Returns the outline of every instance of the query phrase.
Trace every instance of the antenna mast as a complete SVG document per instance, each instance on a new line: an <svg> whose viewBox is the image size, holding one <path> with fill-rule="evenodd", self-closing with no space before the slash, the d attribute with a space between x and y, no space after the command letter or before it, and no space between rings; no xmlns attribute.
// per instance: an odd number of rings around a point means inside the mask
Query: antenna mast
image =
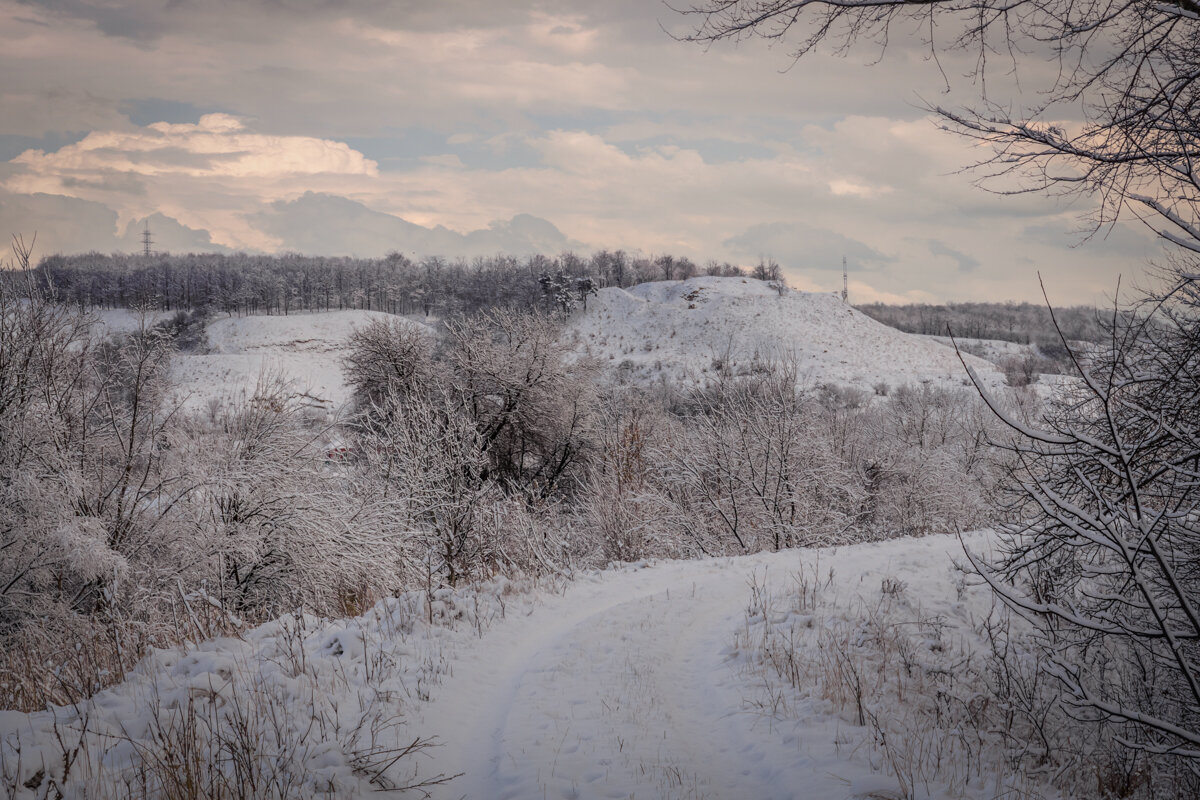
<svg viewBox="0 0 1200 800"><path fill-rule="evenodd" d="M848 277L846 256L843 256L843 289L841 295L842 302L848 302Z"/></svg>
<svg viewBox="0 0 1200 800"><path fill-rule="evenodd" d="M152 246L153 242L149 226L148 219L147 219L144 230L142 234L142 240L144 251L144 256L149 257L152 255Z"/></svg>

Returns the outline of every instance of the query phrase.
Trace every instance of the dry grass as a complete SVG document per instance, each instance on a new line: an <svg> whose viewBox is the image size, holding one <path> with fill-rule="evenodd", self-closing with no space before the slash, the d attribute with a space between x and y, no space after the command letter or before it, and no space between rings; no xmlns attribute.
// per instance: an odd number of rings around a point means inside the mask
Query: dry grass
<svg viewBox="0 0 1200 800"><path fill-rule="evenodd" d="M864 759L875 771L895 779L895 797L904 800L933 796L996 798L1037 798L1059 795L1056 789L1021 770L1023 759L1010 745L1021 737L1022 717L997 700L991 688L993 653L975 631L962 632L937 615L925 612L909 587L895 576L884 577L878 589L850 601L840 600L832 571L825 574L815 562L793 575L789 589L777 593L758 581L752 587L746 629L739 635L738 648L751 651L750 665L761 687L757 709L776 718L794 718L799 698L821 698L843 720L848 757Z"/></svg>
<svg viewBox="0 0 1200 800"><path fill-rule="evenodd" d="M129 668L111 661L115 648L78 649L82 681L60 692L69 699L31 715L23 730L0 736L0 796L27 798L143 798L150 799L335 797L354 791L379 791L421 796L455 775L416 776L423 752L437 743L411 730L407 715L414 705L427 700L450 666L438 629L454 629L478 637L514 603L532 602L531 588L557 589L561 577L540 581L496 581L484 587L409 593L382 601L356 619L330 622L307 616L287 615L266 628L235 631L245 641L209 642L153 653L130 675L117 700L105 694L94 698L95 688L112 681L107 670ZM217 634L222 628L195 605L180 616L180 637ZM38 685L28 677L21 683L30 698ZM366 601L348 594L349 605ZM121 653L135 654L122 643Z"/></svg>

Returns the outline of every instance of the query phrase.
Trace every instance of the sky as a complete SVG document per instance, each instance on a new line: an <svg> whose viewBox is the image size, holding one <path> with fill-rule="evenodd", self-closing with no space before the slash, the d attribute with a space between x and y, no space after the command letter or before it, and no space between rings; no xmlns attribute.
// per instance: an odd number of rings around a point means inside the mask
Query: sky
<svg viewBox="0 0 1200 800"><path fill-rule="evenodd" d="M963 169L982 157L976 145L940 129L923 107L972 102L981 87L968 77L971 55L951 53L934 63L920 43L894 34L886 53L865 43L842 56L821 52L794 62L785 43L741 42L704 46L677 40L697 22L651 0L500 2L496 0L21 0L0 0L0 234L37 235L36 253L141 251L141 229L149 223L157 248L173 252L238 251L378 256L394 250L413 256L613 250L750 264L773 257L797 289L839 290L846 258L853 301L1040 300L1039 272L1055 304L1098 303L1162 252L1153 235L1134 220L1087 236L1088 200L985 193ZM1002 69L989 86L990 97L1018 103L1049 69L1032 57L1019 64L1019 91Z"/></svg>

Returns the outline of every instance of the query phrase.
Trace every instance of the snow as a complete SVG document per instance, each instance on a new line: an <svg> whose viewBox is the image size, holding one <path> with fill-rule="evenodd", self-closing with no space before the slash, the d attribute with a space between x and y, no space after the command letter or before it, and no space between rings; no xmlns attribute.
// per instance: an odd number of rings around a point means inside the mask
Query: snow
<svg viewBox="0 0 1200 800"><path fill-rule="evenodd" d="M442 589L427 601L423 593L413 592L387 599L357 618L323 621L307 615L288 615L240 634L152 652L118 684L80 703L31 714L0 710L0 785L26 786L20 797L44 797L52 780L68 797L121 796L122 783L142 784L133 763L165 761L164 752L187 752L185 732L190 724L203 736L222 728L227 739L219 754L230 759L242 753L237 742L251 742L250 764L237 773L238 782L257 777L255 796L316 797L364 797L405 782L404 766L379 769L417 736L404 722L406 709L423 701L449 668L444 652L448 645L463 646L510 609L527 611L535 596L514 591L511 582L501 579L457 592ZM64 763L73 762L73 777L63 781ZM289 790L271 793L280 783Z"/></svg>
<svg viewBox="0 0 1200 800"><path fill-rule="evenodd" d="M824 550L798 550L746 557L641 565L588 577L571 585L563 597L549 599L526 618L511 619L454 662L453 677L421 711L422 726L445 742L421 769L466 775L433 793L435 797L527 798L658 797L850 798L897 787L894 780L871 769L868 759L856 759L837 732L848 725L824 702L809 702L800 718L778 716L763 710L761 675L735 646L737 634L745 629L752 583L772 579L786 588L793 574L814 563L836 575L833 603L846 608L878 598L883 577L902 575L929 613L943 613L957 635L976 637L970 622L992 603L985 590L960 600L951 555L962 550L954 537L931 537ZM982 546L980 535L968 539Z"/></svg>
<svg viewBox="0 0 1200 800"><path fill-rule="evenodd" d="M785 607L758 613L753 600L768 585L795 595L796 574L829 575L822 602L848 618L879 605L886 578L905 587L908 598L945 622L947 639L979 641L973 625L991 606L986 589L964 586L950 559L962 549L954 537L926 537L819 550L796 550L742 557L621 565L525 595L502 582L469 591L440 590L428 606L420 592L384 601L361 617L336 621L286 617L233 638L206 641L186 649L157 651L119 684L78 705L31 714L0 712L0 741L21 743L21 780L62 763L53 727L69 731L83 719L109 745L97 775L116 776L134 751L150 746L156 717L182 707L237 708L238 687L246 687L292 711L283 723L291 738L301 737L310 712L344 722L325 745L293 749L305 776L302 796L365 796L379 788L346 754L350 723L361 718L387 721L372 740L398 747L416 737L435 737L437 745L401 761L389 779L399 782L458 775L449 783L428 787L434 798L613 798L658 797L852 798L895 796L897 782L871 751L869 733L812 690L783 692L771 682L750 646L765 625L788 625L803 617ZM966 541L975 549L987 548L987 534L971 534Z"/></svg>
<svg viewBox="0 0 1200 800"><path fill-rule="evenodd" d="M618 378L646 383L664 379L701 382L714 376L722 363L736 374L754 370L758 362L773 359L795 360L802 387L831 384L873 391L877 384L898 385L926 382L944 386L966 386L966 374L955 353L928 337L910 335L880 324L831 295L787 290L781 295L768 283L746 278L698 277L682 281L651 282L626 289L605 288L568 322L566 337L580 354L591 354L612 367ZM373 311L347 310L329 312L213 319L207 326L210 353L177 355L173 367L178 396L186 409L203 410L210 401L241 402L253 397L262 375L281 375L300 402L331 410L348 401L350 393L340 366L351 331L377 319L404 319ZM139 325L139 315L129 311L99 311L99 329L108 332L132 331ZM988 362L967 354L966 358L991 388L1003 385L1003 376ZM410 319L409 323L435 336L432 326ZM164 313L150 316L150 325Z"/></svg>
<svg viewBox="0 0 1200 800"><path fill-rule="evenodd" d="M95 335L102 337L125 333L131 333L139 330L142 326L151 327L159 321L170 316L167 312L152 310L141 312L125 309L103 309L90 311L89 316L92 320L92 330Z"/></svg>
<svg viewBox="0 0 1200 800"><path fill-rule="evenodd" d="M578 352L594 356L613 367L620 377L637 382L653 382L661 379L703 381L725 365L736 374L754 370L756 362L775 359L794 360L804 387L829 383L871 391L878 384L896 385L928 382L944 386L965 386L966 374L956 354L926 337L906 334L877 322L842 302L836 295L784 289L781 295L771 284L747 278L705 277L676 281L653 282L626 289L603 288L570 323L570 339ZM990 384L1001 385L1004 377L989 363L969 355L967 359Z"/></svg>
<svg viewBox="0 0 1200 800"><path fill-rule="evenodd" d="M1003 340L974 338L968 337L954 337L935 335L926 335L929 339L950 348L954 348L956 343L960 350L976 355L994 364L999 364L1002 360L1010 358L1018 359L1038 355L1036 346L1031 344L1024 344Z"/></svg>
<svg viewBox="0 0 1200 800"><path fill-rule="evenodd" d="M433 329L424 323L375 311L342 310L316 313L299 313L282 316L262 315L213 319L206 327L210 353L178 353L174 360L172 377L176 384L176 396L189 410L203 410L210 400L232 403L245 402L254 396L263 375L278 376L287 381L291 392L303 403L319 408L336 409L350 399L342 368L347 340L353 331L375 320L403 320L434 336ZM137 329L137 314L126 311L106 311L101 314L101 329L108 332L127 332Z"/></svg>

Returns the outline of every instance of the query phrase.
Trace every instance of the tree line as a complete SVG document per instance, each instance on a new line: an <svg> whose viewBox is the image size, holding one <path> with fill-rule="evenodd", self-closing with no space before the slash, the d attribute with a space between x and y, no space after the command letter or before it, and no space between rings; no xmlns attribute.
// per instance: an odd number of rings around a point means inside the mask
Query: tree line
<svg viewBox="0 0 1200 800"><path fill-rule="evenodd" d="M1052 313L1045 304L981 302L952 302L944 304L894 304L876 303L856 304L856 308L879 322L908 333L945 336L950 332L959 337L1008 341L1023 344L1034 344L1053 353L1062 349L1060 333L1070 341L1100 342L1106 334L1097 309L1085 306L1055 307Z"/></svg>
<svg viewBox="0 0 1200 800"><path fill-rule="evenodd" d="M749 274L769 280L783 277L778 263L765 261L748 271L730 263L711 261L701 267L686 257L633 255L622 250L601 250L587 257L568 252L556 256L536 255L525 258L501 255L465 260L432 256L415 261L395 251L383 258L316 257L289 253L280 255L222 254L151 255L101 254L53 255L42 258L34 273L41 289L83 311L108 308L148 308L166 311L198 311L239 315L363 309L404 315L447 316L476 313L487 308L505 306L533 308L569 304L581 281L589 282L582 290L585 298L590 288L625 287L648 281L685 279L700 274L730 276ZM553 292L547 292L547 278L555 284Z"/></svg>

